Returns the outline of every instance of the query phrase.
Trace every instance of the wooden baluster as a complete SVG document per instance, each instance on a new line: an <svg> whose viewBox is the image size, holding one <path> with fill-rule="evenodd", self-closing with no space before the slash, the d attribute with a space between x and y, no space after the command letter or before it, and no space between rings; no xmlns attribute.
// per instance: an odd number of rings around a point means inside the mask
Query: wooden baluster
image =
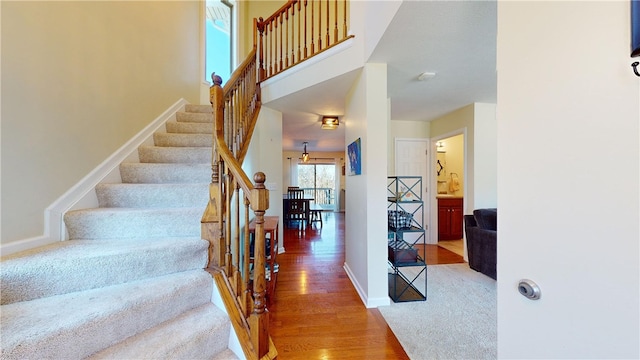
<svg viewBox="0 0 640 360"><path fill-rule="evenodd" d="M298 29L297 56L297 60L299 63L302 59L301 58L301 47L302 43L301 38L301 23L303 19L302 18L301 5L301 1L297 0L298 10Z"/></svg>
<svg viewBox="0 0 640 360"><path fill-rule="evenodd" d="M234 270L232 286L233 286L235 294L240 294L242 287L242 281L240 271L241 267L240 260L240 210L239 193L240 187L238 183L234 180L235 190L235 197L236 201L235 214L234 216L235 220L235 227L234 248L235 250L233 258Z"/></svg>
<svg viewBox="0 0 640 360"><path fill-rule="evenodd" d="M243 76L243 81L240 83L239 88L240 99L239 114L236 132L236 149L235 154L238 159L239 152L242 145L242 138L241 134L243 126L242 126L246 116L246 110L245 106L246 102L246 96L245 87L246 85L245 76Z"/></svg>
<svg viewBox="0 0 640 360"><path fill-rule="evenodd" d="M283 32L282 28L282 24L283 20L281 16L278 17L279 21L279 29L278 52L278 56L279 60L278 61L279 65L277 70L276 73L279 73L283 68L283 63L282 44L283 44L282 37ZM278 25L278 23L275 24Z"/></svg>
<svg viewBox="0 0 640 360"><path fill-rule="evenodd" d="M311 0L311 21L310 19L311 27L311 57L314 53L315 55L314 40L315 37L314 32L314 25L315 21L314 14L314 4L313 6L314 0Z"/></svg>
<svg viewBox="0 0 640 360"><path fill-rule="evenodd" d="M344 0L343 2L344 6L343 17L343 38L346 38L347 36L348 31L347 28L347 0Z"/></svg>
<svg viewBox="0 0 640 360"><path fill-rule="evenodd" d="M229 93L226 106L227 111L225 111L224 133L224 137L227 147L229 146L229 139L230 125L233 115L233 94Z"/></svg>
<svg viewBox="0 0 640 360"><path fill-rule="evenodd" d="M264 216L265 212L268 208L269 200L269 194L264 185L266 178L264 173L259 172L254 175L255 186L251 194L251 208L255 214L254 268L253 279L254 277L254 306L253 311L249 318L250 329L252 342L259 358L268 352L269 346L269 337L268 324L269 326L268 312L266 308L266 290L265 267L266 260L265 247Z"/></svg>
<svg viewBox="0 0 640 360"><path fill-rule="evenodd" d="M277 22L276 24L276 28L274 31L274 21L273 18L270 22L270 29L271 27L270 35L270 39L271 45L270 43L271 50L270 48L271 54L271 69L270 76L274 76L276 69L276 42L274 34L277 32Z"/></svg>
<svg viewBox="0 0 640 360"><path fill-rule="evenodd" d="M304 38L304 46L303 53L304 59L306 59L308 55L307 50L307 21L307 0L304 0Z"/></svg>
<svg viewBox="0 0 640 360"><path fill-rule="evenodd" d="M322 22L321 24L322 18L322 0L319 0L318 3L318 51L319 53L322 49Z"/></svg>
<svg viewBox="0 0 640 360"><path fill-rule="evenodd" d="M335 22L334 29L334 43L337 43L338 41L338 0L335 0L334 7L335 18L334 21Z"/></svg>
<svg viewBox="0 0 640 360"><path fill-rule="evenodd" d="M264 48L266 40L264 36L265 26L264 21L261 16L257 22L254 18L254 25L257 29L259 33L259 37L258 44L256 44L256 35L254 30L254 44L258 45L259 47L258 61L259 75L260 80L264 80L266 76L265 63L265 55Z"/></svg>
<svg viewBox="0 0 640 360"><path fill-rule="evenodd" d="M285 27L284 41L285 48L284 46L285 65L284 69L288 68L289 64L289 54L288 49L289 43L289 39L288 35L289 31L289 11L288 7L285 11L284 27Z"/></svg>
<svg viewBox="0 0 640 360"><path fill-rule="evenodd" d="M236 84L233 90L234 98L233 96L234 101L233 110L233 117L231 125L231 130L229 136L229 143L231 147L231 150L234 156L237 156L237 144L235 140L235 136L237 131L237 123L240 116L239 112L241 100L239 94L238 88L238 84Z"/></svg>
<svg viewBox="0 0 640 360"><path fill-rule="evenodd" d="M295 5L294 3L291 7L292 14L291 15L291 65L295 64L296 60L295 59L295 42L294 38L295 34L295 18L296 20L295 13Z"/></svg>
<svg viewBox="0 0 640 360"><path fill-rule="evenodd" d="M243 255L243 268L242 273L244 274L243 285L243 290L241 298L242 306L244 313L244 317L247 318L253 310L252 290L249 286L250 278L250 244L249 219L249 200L245 195L244 197L245 229L244 234L245 238Z"/></svg>
<svg viewBox="0 0 640 360"><path fill-rule="evenodd" d="M330 17L330 0L326 0L326 27L327 25L326 32L326 47L329 47L331 43L330 42Z"/></svg>
<svg viewBox="0 0 640 360"><path fill-rule="evenodd" d="M226 173L224 188L225 201L226 205L225 220L225 234L224 234L226 246L225 257L225 262L224 266L225 272L228 277L231 277L233 273L232 270L231 237L231 221L230 217L231 201L231 193L232 195L231 187L232 175L227 168Z"/></svg>

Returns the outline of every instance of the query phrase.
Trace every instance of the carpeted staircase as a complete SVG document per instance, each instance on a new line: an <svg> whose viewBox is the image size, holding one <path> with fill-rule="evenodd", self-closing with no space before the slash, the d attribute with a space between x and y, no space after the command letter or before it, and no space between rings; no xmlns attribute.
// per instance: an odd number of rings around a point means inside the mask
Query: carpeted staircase
<svg viewBox="0 0 640 360"><path fill-rule="evenodd" d="M212 303L213 280L204 269L207 259L207 242L200 237L200 220L208 200L208 187L211 177L212 118L210 106L187 105L184 112L177 112L176 121L167 121L166 132L155 132L152 146L144 145L138 148L139 162L123 162L119 167L122 183L100 184L95 189L100 207L69 211L64 217L69 240L3 257L1 264L1 359L238 359L228 347L231 328L228 316Z"/></svg>

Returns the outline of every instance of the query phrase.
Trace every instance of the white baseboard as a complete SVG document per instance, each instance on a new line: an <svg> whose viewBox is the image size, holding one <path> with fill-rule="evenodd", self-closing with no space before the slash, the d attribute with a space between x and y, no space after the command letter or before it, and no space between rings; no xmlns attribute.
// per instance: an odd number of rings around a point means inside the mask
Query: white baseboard
<svg viewBox="0 0 640 360"><path fill-rule="evenodd" d="M22 251L31 249L37 247L47 245L57 241L47 236L41 236L25 239L1 245L0 248L0 255L3 256L8 255Z"/></svg>
<svg viewBox="0 0 640 360"><path fill-rule="evenodd" d="M345 262L343 266L348 276L355 288L358 294L366 308L376 308L380 306L386 306L390 305L390 298L387 296L380 298L368 298L367 294L359 283L347 264Z"/></svg>
<svg viewBox="0 0 640 360"><path fill-rule="evenodd" d="M241 360L247 360L244 354L238 337L232 325L230 329L230 334L228 346L231 351ZM217 286L216 282L212 278L213 283L212 298L212 303L213 303L226 314L228 315L227 309L221 296L220 291Z"/></svg>
<svg viewBox="0 0 640 360"><path fill-rule="evenodd" d="M97 198L95 194L95 186L106 178L114 178L119 175L119 164L134 154L137 158L137 148L152 137L155 132L169 120L175 119L178 111L183 110L188 102L184 99L180 99L165 111L93 170L44 210L44 234L40 236L0 245L0 253L6 255L67 239L63 217L64 213L73 209L87 207L97 207Z"/></svg>

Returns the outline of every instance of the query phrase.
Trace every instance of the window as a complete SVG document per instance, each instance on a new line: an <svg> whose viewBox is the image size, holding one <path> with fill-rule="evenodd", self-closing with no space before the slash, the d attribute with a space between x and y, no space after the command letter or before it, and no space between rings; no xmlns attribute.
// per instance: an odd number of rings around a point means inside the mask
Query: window
<svg viewBox="0 0 640 360"><path fill-rule="evenodd" d="M232 28L233 5L230 1L224 0L209 0L206 4L206 39L205 72L205 80L211 81L211 75L213 72L222 77L224 83L230 78L232 70Z"/></svg>

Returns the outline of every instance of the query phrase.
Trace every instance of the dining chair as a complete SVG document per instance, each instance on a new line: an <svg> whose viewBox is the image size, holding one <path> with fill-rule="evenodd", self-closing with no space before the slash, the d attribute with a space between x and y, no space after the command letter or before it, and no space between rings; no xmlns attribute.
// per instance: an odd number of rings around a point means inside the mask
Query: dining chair
<svg viewBox="0 0 640 360"><path fill-rule="evenodd" d="M299 189L289 189L288 192L288 198L291 199L303 199L304 197L304 191L305 190L297 188Z"/></svg>
<svg viewBox="0 0 640 360"><path fill-rule="evenodd" d="M307 219L308 212L307 205L308 207L308 202L302 199L297 199L289 199L288 215L287 221L290 227L292 223L297 222L300 229L304 229L308 222L308 217Z"/></svg>

